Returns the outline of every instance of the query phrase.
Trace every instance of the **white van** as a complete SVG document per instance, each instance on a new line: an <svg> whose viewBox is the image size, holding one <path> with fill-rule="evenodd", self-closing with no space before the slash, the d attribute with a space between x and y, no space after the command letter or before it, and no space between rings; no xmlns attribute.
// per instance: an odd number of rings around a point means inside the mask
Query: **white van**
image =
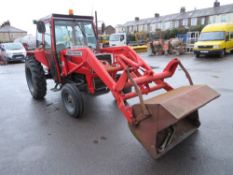
<svg viewBox="0 0 233 175"><path fill-rule="evenodd" d="M123 46L127 45L127 42L126 33L114 33L116 34L111 34L109 40L109 45L110 47L117 46Z"/></svg>
<svg viewBox="0 0 233 175"><path fill-rule="evenodd" d="M22 44L20 43L2 43L1 45L0 43L1 54L2 58L7 62L21 61L25 61L26 55L26 51Z"/></svg>

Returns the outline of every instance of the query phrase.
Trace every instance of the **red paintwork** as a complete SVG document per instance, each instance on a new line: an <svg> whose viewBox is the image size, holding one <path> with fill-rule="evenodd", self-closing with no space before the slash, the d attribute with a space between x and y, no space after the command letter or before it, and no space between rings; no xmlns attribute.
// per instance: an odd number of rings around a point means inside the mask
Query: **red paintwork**
<svg viewBox="0 0 233 175"><path fill-rule="evenodd" d="M103 48L98 51L98 53L107 53L112 54L113 62L111 65L103 61L98 60L92 50L88 48L69 49L65 49L60 51L60 65L56 57L55 44L54 21L53 17L44 21L51 24L51 30L52 46L51 51L46 50L43 48L32 51L28 51L28 56L34 56L36 60L40 62L50 70L51 63L46 56L49 54L54 61L56 68L57 74L57 78L55 81L64 85L66 77L72 74L80 74L84 75L88 86L88 89L91 94L95 94L95 90L93 82L93 78L99 77L110 90L115 98L119 108L130 123L133 121L132 107L125 103L125 100L138 96L135 91L125 94L122 89L133 86L129 80L127 76L126 69L130 70L130 75L137 84L140 89L142 94L147 94L155 90L164 89L168 91L173 89L169 84L164 81L164 79L171 77L174 73L179 63L179 60L175 58L176 59L171 60L165 68L162 73L155 73L150 66L145 63L145 62L134 50L127 46L107 48ZM68 50L77 52L82 53L78 56L68 56L67 53ZM120 78L116 81L116 74L120 72L121 74ZM43 40L44 42L44 35Z"/></svg>
<svg viewBox="0 0 233 175"><path fill-rule="evenodd" d="M163 79L171 77L174 73L180 60L176 59L171 60L162 72L158 73L154 73L152 69L137 55L135 51L125 45L124 47L118 47L101 49L99 53L109 53L113 54L113 64L111 65L104 63L96 58L92 50L88 48L84 48L74 49L72 50L79 51L83 54L80 56L66 56L67 50L63 50L60 52L61 64L61 79L65 78L69 75L74 73L81 74L85 75L88 87L90 93L94 94L95 92L93 81L93 77L99 77L106 85L111 91L117 102L118 107L122 111L129 122L132 122L133 117L132 110L131 106L128 106L124 101L131 98L138 96L135 92L125 94L122 92L123 88L133 86L131 82L128 79L126 72L127 67L131 71L131 75L136 83L137 83L142 93L143 94L147 94L153 91L160 89L170 90L173 88L163 81L165 80ZM48 67L48 63L42 50L37 49L34 53L36 59L44 65ZM123 72L117 82L113 77L119 71Z"/></svg>

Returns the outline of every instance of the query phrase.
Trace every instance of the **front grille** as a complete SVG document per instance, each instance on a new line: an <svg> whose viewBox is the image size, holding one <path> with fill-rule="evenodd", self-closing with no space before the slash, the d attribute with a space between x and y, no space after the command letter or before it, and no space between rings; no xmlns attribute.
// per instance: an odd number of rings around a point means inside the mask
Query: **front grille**
<svg viewBox="0 0 233 175"><path fill-rule="evenodd" d="M20 54L16 54L18 55L12 55L14 56L11 58L16 59L24 58L24 55Z"/></svg>
<svg viewBox="0 0 233 175"><path fill-rule="evenodd" d="M211 45L206 45L204 46L198 46L199 49L210 49L214 47Z"/></svg>

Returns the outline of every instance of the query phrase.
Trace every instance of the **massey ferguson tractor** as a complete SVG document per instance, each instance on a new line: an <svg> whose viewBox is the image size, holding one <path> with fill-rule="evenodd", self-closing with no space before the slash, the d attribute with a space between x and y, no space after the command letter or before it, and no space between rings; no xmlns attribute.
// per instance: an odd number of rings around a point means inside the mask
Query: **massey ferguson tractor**
<svg viewBox="0 0 233 175"><path fill-rule="evenodd" d="M162 72L155 73L150 66L133 50L129 46L113 47L99 49L97 39L95 26L93 22L93 17L87 16L53 14L49 16L33 22L37 25L37 48L32 51L28 51L25 66L25 70L26 78L29 90L34 99L39 100L44 98L46 94L46 79L54 79L55 85L53 90L57 91L61 90L61 98L65 109L68 114L73 117L81 117L85 108L82 93L88 93L94 95L98 95L110 93L114 96L118 107L127 121L131 131L153 158L157 158L165 153L195 131L200 125L198 109L220 95L217 92L205 85L194 85L189 74L179 60L175 58L169 62ZM170 84L166 82L166 79L172 77L179 65L191 84L174 89ZM150 93L162 89L166 92L157 96L144 100L145 96ZM139 99L137 104L131 105L126 101L133 98Z"/></svg>

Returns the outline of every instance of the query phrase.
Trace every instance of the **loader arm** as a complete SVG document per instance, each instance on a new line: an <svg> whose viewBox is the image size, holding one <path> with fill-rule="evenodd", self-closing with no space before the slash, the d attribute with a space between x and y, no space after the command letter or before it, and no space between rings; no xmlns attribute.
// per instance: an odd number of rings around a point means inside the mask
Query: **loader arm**
<svg viewBox="0 0 233 175"><path fill-rule="evenodd" d="M62 76L66 76L74 72L85 74L91 87L91 78L98 76L110 90L115 98L119 109L123 113L129 124L130 129L134 135L150 154L154 158L158 158L184 139L193 133L200 125L198 111L198 109L219 96L218 93L207 86L203 85L194 85L188 72L178 59L174 59L169 62L162 72L157 73L153 72L152 68L146 64L144 60L137 55L135 51L126 46L123 47L104 48L100 50L100 53L109 54L113 55L113 63L111 64L98 60L93 52L88 48L82 48L68 51L71 53L77 53L69 55L67 50L61 51L61 57L63 69ZM172 86L165 82L165 79L173 76L178 65L181 67L189 81L190 85L175 89ZM144 95L160 89L164 89L168 92L147 100L142 99ZM140 103L131 106L124 101L138 96ZM128 87L134 87L134 91L126 93L123 92L123 89ZM120 77L116 80L113 76L119 72L121 72ZM95 93L94 89L89 87L91 93Z"/></svg>
<svg viewBox="0 0 233 175"><path fill-rule="evenodd" d="M129 123L132 123L134 118L133 116L132 107L126 104L125 101L126 100L139 96L138 92L134 91L129 93L124 93L121 91L125 88L135 86L132 82L136 83L142 95L161 89L170 90L174 89L167 83L163 80L170 77L174 74L174 73L179 63L179 59L174 59L168 63L166 67L162 72L158 73L154 73L151 67L146 64L143 59L138 56L135 51L127 46L122 47L118 47L101 49L99 53L106 53L113 54L114 62L112 65L105 65L97 59L92 50L88 48L81 48L73 50L76 54L71 55L77 60L82 60L77 63L73 62L72 59L67 59L67 57L72 51L72 50L67 53L69 51L65 50L61 51L61 59L63 67L62 75L66 76L75 72L88 74L88 70L93 70L96 75L102 80L111 91L117 102L119 108L127 119ZM118 80L114 80L114 79L111 75L112 71L115 74L121 70L121 75ZM133 82L131 81L129 79L129 75L132 78ZM128 70L130 74L127 73Z"/></svg>

